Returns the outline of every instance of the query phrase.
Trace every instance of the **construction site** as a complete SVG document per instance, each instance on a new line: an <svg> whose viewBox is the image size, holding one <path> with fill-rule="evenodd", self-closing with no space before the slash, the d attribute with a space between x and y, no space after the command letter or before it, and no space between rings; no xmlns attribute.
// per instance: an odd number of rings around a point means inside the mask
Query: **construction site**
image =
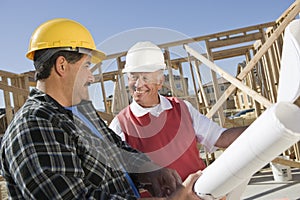
<svg viewBox="0 0 300 200"><path fill-rule="evenodd" d="M165 84L160 92L165 96L174 96L189 101L201 113L212 119L221 126L226 128L251 125L268 107L277 102L278 88L280 76L282 48L285 29L293 20L298 18L300 10L300 1L297 0L285 10L279 18L273 21L255 25L196 37L157 45L163 50L167 68L165 72ZM93 84L99 88L99 103L104 108L98 111L100 115L108 125L115 115L131 103L127 85L126 77L122 72L125 62L126 51L108 55L103 62L96 65L92 69L95 80ZM300 142L298 141L271 162L290 168L293 175L293 179L282 183L274 182L269 164L253 176L242 199L277 199L286 197L286 199L300 199ZM8 125L28 97L30 89L36 85L34 78L35 71L25 72L18 74L7 71L0 70L0 91L3 95L5 107L0 109L0 135L3 136ZM222 60L237 58L236 69L236 73L234 77L221 68ZM199 145L199 153L209 166L222 152L208 154ZM202 68L207 68L212 78L204 83L201 72ZM114 63L116 70L103 72L103 66L105 62ZM205 47L205 53L196 51L192 46L199 44ZM181 56L172 54L176 49L186 52ZM0 199L5 199L5 195L1 188ZM265 182L268 186L261 189L253 187L258 186L262 187ZM107 83L112 84L113 88L107 86ZM295 104L299 105L299 97ZM265 173L269 176L262 177Z"/></svg>

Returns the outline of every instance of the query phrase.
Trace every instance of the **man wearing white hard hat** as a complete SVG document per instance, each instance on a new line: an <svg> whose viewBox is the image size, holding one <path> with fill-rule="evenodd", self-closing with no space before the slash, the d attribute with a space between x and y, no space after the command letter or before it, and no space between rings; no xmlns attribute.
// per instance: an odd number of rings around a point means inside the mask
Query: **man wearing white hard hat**
<svg viewBox="0 0 300 200"><path fill-rule="evenodd" d="M199 156L199 152L197 148L197 143L201 143L205 147L208 152L212 152L218 148L227 148L245 129L245 127L226 129L221 127L197 111L189 102L173 97L165 97L159 94L159 90L163 87L164 75L163 71L166 67L162 50L152 42L146 41L144 42L139 42L130 48L126 56L126 63L123 72L127 73L129 90L132 97L132 103L120 112L111 122L110 127L112 129L132 146L147 154L150 158L163 167L168 167L177 170L182 179L186 179L188 175L206 167L204 162Z"/></svg>

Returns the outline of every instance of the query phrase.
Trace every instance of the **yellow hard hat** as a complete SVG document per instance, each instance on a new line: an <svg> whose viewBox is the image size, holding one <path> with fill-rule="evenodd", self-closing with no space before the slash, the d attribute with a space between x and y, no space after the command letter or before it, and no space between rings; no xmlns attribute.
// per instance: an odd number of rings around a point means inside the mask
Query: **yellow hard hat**
<svg viewBox="0 0 300 200"><path fill-rule="evenodd" d="M68 50L73 51L85 52L89 51L92 57L91 62L96 63L101 62L105 58L105 54L101 51L97 50L92 36L88 30L84 26L77 22L69 19L61 18L58 18L47 21L39 26L33 33L31 37L28 51L26 57L33 61L35 51L44 49L53 48L64 48L64 50ZM81 48L85 51L80 51Z"/></svg>

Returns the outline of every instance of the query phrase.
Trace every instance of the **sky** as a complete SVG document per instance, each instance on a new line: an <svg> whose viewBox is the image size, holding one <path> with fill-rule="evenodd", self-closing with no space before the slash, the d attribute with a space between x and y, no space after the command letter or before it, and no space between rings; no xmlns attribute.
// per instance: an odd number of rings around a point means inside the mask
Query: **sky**
<svg viewBox="0 0 300 200"><path fill-rule="evenodd" d="M93 36L97 46L112 37L136 29L154 27L176 31L190 37L194 37L239 28L268 22L276 20L294 1L292 0L253 0L249 1L235 0L187 0L183 1L175 0L170 1L166 0L111 0L107 1L97 0L88 0L84 1L80 0L25 0L1 0L0 5L0 13L1 33L0 42L1 46L0 63L0 69L16 73L22 73L33 69L32 62L25 57L28 48L30 36L36 28L42 23L50 19L60 17L73 19L79 22L88 28ZM114 44L114 51L118 52L123 49L118 50L118 45ZM110 49L103 49L103 51L110 54Z"/></svg>
<svg viewBox="0 0 300 200"><path fill-rule="evenodd" d="M172 41L174 35L181 35L185 37L195 37L269 22L275 21L295 0L253 0L249 1L237 0L170 0L111 0L107 1L99 0L47 0L0 0L0 13L1 33L0 42L1 46L0 61L0 70L3 70L15 73L23 73L34 69L31 61L26 58L25 55L28 49L29 41L32 33L41 23L54 18L67 18L75 20L81 23L90 31L94 38L97 48L108 54L128 50L135 40L141 39L133 34L128 35L128 33L138 32L139 36L143 35L142 39L152 38L156 38L158 44ZM155 32L150 31L154 29L160 29L163 34L155 35Z"/></svg>

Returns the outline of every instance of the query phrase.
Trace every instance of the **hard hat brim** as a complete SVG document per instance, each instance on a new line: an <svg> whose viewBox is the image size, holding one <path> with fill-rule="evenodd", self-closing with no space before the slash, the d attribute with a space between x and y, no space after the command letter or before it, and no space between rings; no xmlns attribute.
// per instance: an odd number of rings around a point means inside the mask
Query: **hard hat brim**
<svg viewBox="0 0 300 200"><path fill-rule="evenodd" d="M122 71L123 73L132 72L154 72L160 70L164 70L166 67L165 63L164 65L147 65L139 66L129 67L125 66L125 67Z"/></svg>
<svg viewBox="0 0 300 200"><path fill-rule="evenodd" d="M79 53L87 54L91 56L91 62L95 64L100 62L106 58L106 57L105 53L96 49L90 50L92 49L87 49L87 51L83 51L81 50L86 48L76 48L74 49L70 47L60 47L56 49L60 50L73 51L76 49L79 49ZM26 57L31 60L35 59L34 58L34 55L35 51L34 49L26 54ZM89 53L85 53L88 51L89 51ZM43 48L46 49L50 49L48 48ZM42 47L41 49L38 50L42 50Z"/></svg>
<svg viewBox="0 0 300 200"><path fill-rule="evenodd" d="M91 62L95 64L98 63L99 63L105 59L106 57L105 53L101 51L97 50L93 50L92 53L92 57Z"/></svg>

